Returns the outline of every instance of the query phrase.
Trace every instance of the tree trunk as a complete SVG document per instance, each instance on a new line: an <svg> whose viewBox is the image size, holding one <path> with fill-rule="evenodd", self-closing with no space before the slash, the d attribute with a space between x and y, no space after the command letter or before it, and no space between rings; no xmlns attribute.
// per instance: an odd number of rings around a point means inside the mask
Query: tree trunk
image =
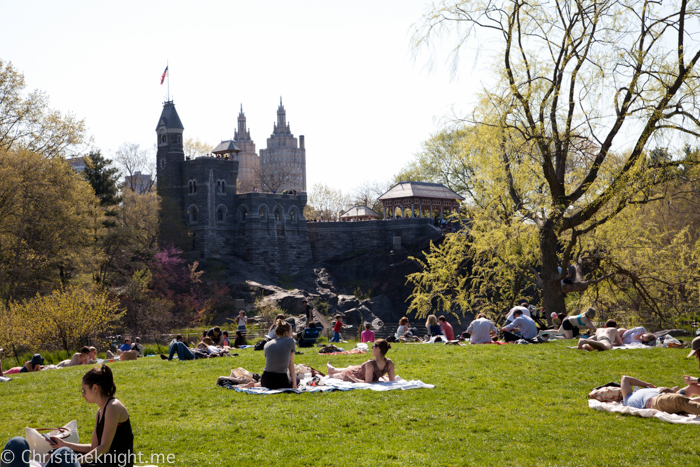
<svg viewBox="0 0 700 467"><path fill-rule="evenodd" d="M542 271L541 275L543 287L542 292L544 309L548 316L553 312L566 314L566 309L564 295L560 282L562 274L558 271L559 262L557 254L558 238L548 223L540 231L539 235L542 263Z"/></svg>

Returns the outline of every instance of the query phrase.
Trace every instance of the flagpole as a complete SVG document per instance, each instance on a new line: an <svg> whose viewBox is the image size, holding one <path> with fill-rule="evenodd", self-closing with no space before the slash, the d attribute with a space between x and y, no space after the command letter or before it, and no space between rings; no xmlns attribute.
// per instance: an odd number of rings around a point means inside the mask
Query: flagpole
<svg viewBox="0 0 700 467"><path fill-rule="evenodd" d="M167 92L168 96L167 100L170 101L169 88L169 79L170 75L169 68L169 61L166 60L166 68L168 71L167 80L168 78L168 88Z"/></svg>

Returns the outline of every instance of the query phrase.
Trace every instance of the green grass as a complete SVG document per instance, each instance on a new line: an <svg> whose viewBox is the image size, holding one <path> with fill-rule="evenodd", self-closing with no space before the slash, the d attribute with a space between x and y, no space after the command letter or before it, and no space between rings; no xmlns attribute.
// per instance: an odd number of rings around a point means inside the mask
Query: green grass
<svg viewBox="0 0 700 467"><path fill-rule="evenodd" d="M112 364L118 389L117 396L130 411L135 437L135 448L146 456L155 453L174 454L176 466L267 465L403 466L526 465L583 466L598 465L696 465L700 450L697 441L698 427L666 424L657 420L597 412L588 408L586 394L595 386L619 379L625 373L666 387L681 384L682 374L698 374L697 362L685 358L687 349L658 349L585 353L565 348L565 342L523 346L470 346L466 347L396 344L389 354L403 379L417 379L436 385L435 389L385 392L360 391L314 394L247 395L216 387L215 378L238 366L261 373L264 365L263 353L251 349L239 350L239 357L169 363L156 358ZM82 442L90 442L96 407L83 402L78 393L85 366L34 374L15 375L14 381L0 384L0 442L23 433L25 426L44 427L77 419ZM329 358L336 366L362 363L367 355L318 356L313 349L303 349L305 354L294 359L320 369Z"/></svg>

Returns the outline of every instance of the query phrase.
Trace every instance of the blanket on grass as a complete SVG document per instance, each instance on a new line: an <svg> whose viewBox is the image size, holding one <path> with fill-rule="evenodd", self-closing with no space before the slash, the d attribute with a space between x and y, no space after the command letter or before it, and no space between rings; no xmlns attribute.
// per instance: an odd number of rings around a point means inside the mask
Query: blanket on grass
<svg viewBox="0 0 700 467"><path fill-rule="evenodd" d="M333 378L325 377L321 380L324 385L316 386L304 386L298 389L291 389L291 388L271 390L263 387L247 388L241 388L234 386L229 386L226 388L250 394L258 394L262 395L275 394L286 392L297 393L309 393L337 391L348 391L356 389L368 389L376 391L406 390L423 388L427 389L434 388L434 385L426 384L419 380L411 381L403 380L397 375L394 382L379 382L370 384L364 383L352 383Z"/></svg>
<svg viewBox="0 0 700 467"><path fill-rule="evenodd" d="M650 346L640 343L635 343L633 344L627 344L620 346L612 346L614 347L610 350L616 350L637 349L644 349L655 348L655 346ZM577 346L569 346L566 348L573 349L577 349Z"/></svg>
<svg viewBox="0 0 700 467"><path fill-rule="evenodd" d="M665 422L676 424L696 424L700 425L700 416L672 414L652 409L641 409L625 406L621 403L613 402L601 402L590 398L588 402L589 407L596 410L614 413L628 414L648 418L653 417Z"/></svg>

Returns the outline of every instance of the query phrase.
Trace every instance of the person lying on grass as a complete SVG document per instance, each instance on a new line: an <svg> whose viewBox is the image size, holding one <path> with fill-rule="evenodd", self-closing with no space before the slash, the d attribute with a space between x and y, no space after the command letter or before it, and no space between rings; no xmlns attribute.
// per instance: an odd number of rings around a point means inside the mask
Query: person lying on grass
<svg viewBox="0 0 700 467"><path fill-rule="evenodd" d="M646 344L649 344L656 341L656 337L654 334L650 333L643 327L634 327L636 328L629 329L619 328L618 331L621 337L624 344L631 344L639 342Z"/></svg>
<svg viewBox="0 0 700 467"><path fill-rule="evenodd" d="M690 395L700 395L700 391L696 392L692 385L687 389L682 392L677 390L677 388L668 388L664 387L658 388L654 385L629 376L622 376L621 383L621 389L623 397L623 405L639 409L652 409L673 414L682 413L686 413L694 415L700 415L700 402L689 398ZM642 389L634 391L632 386L640 386ZM700 385L696 387L700 390Z"/></svg>
<svg viewBox="0 0 700 467"><path fill-rule="evenodd" d="M123 403L113 397L116 391L111 369L105 365L90 370L82 377L82 396L87 402L96 404L99 408L97 412L95 427L90 445L66 442L56 437L51 437L51 446L54 451L45 467L78 467L82 464L112 466L133 466L133 433L131 427L129 414ZM30 446L23 437L14 437L6 444L3 452L12 452L14 460L11 466L30 466L26 454ZM3 454L3 460L10 458L10 454Z"/></svg>
<svg viewBox="0 0 700 467"><path fill-rule="evenodd" d="M395 381L395 370L393 361L385 357L391 346L385 339L378 339L372 347L372 354L374 358L362 364L343 368L334 368L329 361L327 364L328 372L328 376L333 378L340 379L344 381L360 383L373 383L381 380L386 381Z"/></svg>
<svg viewBox="0 0 700 467"><path fill-rule="evenodd" d="M617 329L617 323L613 320L608 320L606 323L604 328L597 329L595 335L590 338L584 339L579 339L578 345L578 349L587 351L598 350L600 351L609 350L614 346L622 346L623 342Z"/></svg>
<svg viewBox="0 0 700 467"><path fill-rule="evenodd" d="M171 343L169 347L169 354L167 358L168 362L172 360L176 352L180 361L192 360L196 358L195 354L183 341L183 336L179 333ZM161 359L166 359L165 355L161 353Z"/></svg>
<svg viewBox="0 0 700 467"><path fill-rule="evenodd" d="M34 354L31 360L26 362L24 366L20 367L15 367L11 368L4 372L5 375L12 374L22 373L33 372L39 371L43 369L44 359L40 354Z"/></svg>
<svg viewBox="0 0 700 467"><path fill-rule="evenodd" d="M64 360L58 363L57 367L60 368L72 366L85 365L89 364L90 356L90 347L84 346L79 353L74 354L71 359Z"/></svg>

